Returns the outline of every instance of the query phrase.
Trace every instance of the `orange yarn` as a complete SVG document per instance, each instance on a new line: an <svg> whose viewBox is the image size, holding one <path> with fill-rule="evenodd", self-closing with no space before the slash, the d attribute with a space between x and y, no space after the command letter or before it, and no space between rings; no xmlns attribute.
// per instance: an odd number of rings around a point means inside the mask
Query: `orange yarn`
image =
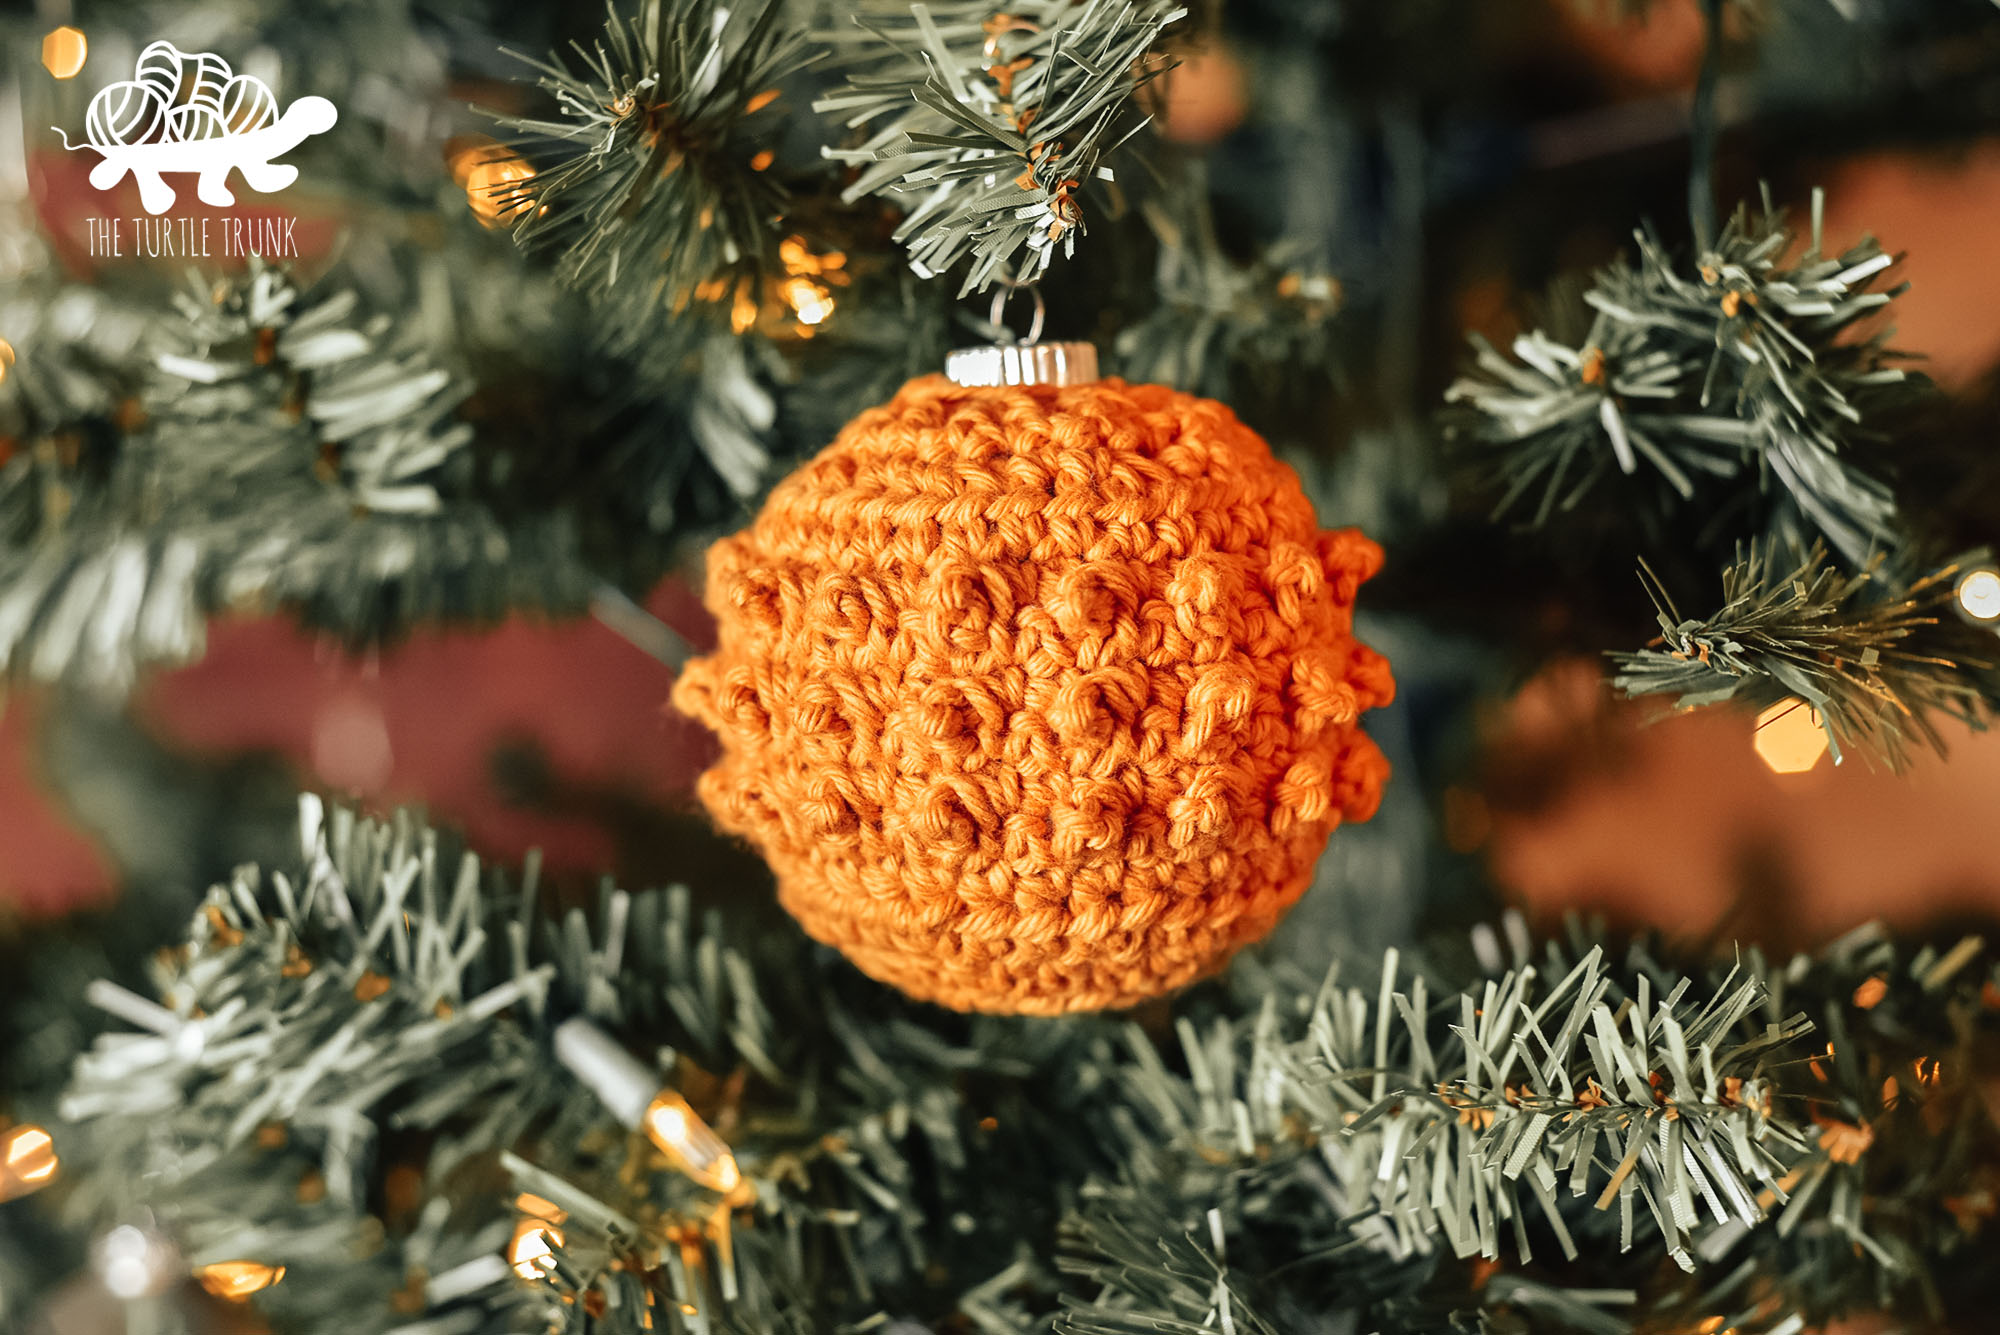
<svg viewBox="0 0 2000 1335"><path fill-rule="evenodd" d="M687 666L673 698L720 733L724 754L699 787L717 823L757 845L776 873L782 901L814 937L842 949L861 969L918 997L966 1010L1054 1013L1134 1004L1207 974L1269 929L1302 892L1332 827L1373 814L1388 765L1355 720L1394 692L1387 662L1350 635L1355 588L1380 566L1380 549L1356 530L1321 533L1294 473L1224 406L1164 388L1108 380L1075 387L965 388L928 376L850 424L833 444L778 487L753 525L710 551L707 603L719 622L719 651Z"/></svg>

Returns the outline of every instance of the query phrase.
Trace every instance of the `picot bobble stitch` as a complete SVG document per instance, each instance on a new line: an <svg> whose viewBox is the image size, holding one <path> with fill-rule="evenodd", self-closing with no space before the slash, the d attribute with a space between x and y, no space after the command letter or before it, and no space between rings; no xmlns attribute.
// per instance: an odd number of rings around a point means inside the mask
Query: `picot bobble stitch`
<svg viewBox="0 0 2000 1335"><path fill-rule="evenodd" d="M700 778L699 794L719 826L753 843L774 870L782 902L809 933L904 992L960 1010L1046 1014L1128 1006L1202 978L1267 931L1304 890L1332 828L1373 814L1389 766L1356 719L1394 694L1388 662L1351 635L1356 587L1380 567L1380 548L1356 530L1321 532L1295 474L1224 405L1165 388L1107 379L1069 385L966 387L935 375L913 381L777 487L752 526L711 549L706 600L718 623L718 650L686 666L673 700L720 735L722 758Z"/></svg>

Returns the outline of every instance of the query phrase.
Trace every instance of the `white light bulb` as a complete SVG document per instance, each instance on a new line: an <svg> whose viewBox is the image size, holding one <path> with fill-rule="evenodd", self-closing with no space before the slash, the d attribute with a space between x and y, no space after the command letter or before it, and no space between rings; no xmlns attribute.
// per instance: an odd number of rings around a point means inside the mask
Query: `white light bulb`
<svg viewBox="0 0 2000 1335"><path fill-rule="evenodd" d="M97 1258L99 1273L105 1287L115 1298L128 1301L158 1293L163 1289L164 1269L171 1255L164 1246L137 1226L127 1224L118 1226L105 1235L100 1244Z"/></svg>
<svg viewBox="0 0 2000 1335"><path fill-rule="evenodd" d="M1968 617L1982 622L2000 619L2000 573L1990 568L1980 568L1967 573L1961 580L1957 589L1957 596L1961 607Z"/></svg>

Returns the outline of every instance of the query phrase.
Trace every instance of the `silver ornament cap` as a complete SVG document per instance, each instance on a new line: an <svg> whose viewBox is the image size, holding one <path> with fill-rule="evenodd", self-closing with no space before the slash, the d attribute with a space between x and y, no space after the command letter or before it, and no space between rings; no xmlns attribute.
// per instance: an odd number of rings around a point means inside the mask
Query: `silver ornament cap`
<svg viewBox="0 0 2000 1335"><path fill-rule="evenodd" d="M1037 342L978 346L956 349L946 356L946 376L960 386L986 386L1077 385L1099 379L1096 348L1088 342Z"/></svg>
<svg viewBox="0 0 2000 1335"><path fill-rule="evenodd" d="M1032 320L1026 338L954 350L946 358L946 376L958 385L974 387L1051 385L1062 386L1088 383L1099 379L1096 348L1088 342L1040 342L1046 311L1045 303L1037 287L1006 280L995 290L987 322L1001 329L1007 300L1013 290L1025 290L1033 302Z"/></svg>

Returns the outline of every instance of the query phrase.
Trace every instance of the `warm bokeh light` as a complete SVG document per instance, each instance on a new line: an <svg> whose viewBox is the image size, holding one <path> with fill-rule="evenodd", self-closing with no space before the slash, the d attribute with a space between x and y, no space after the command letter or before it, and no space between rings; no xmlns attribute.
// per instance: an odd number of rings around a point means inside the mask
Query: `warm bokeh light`
<svg viewBox="0 0 2000 1335"><path fill-rule="evenodd" d="M649 1114L649 1127L655 1134L656 1139L662 1139L672 1148L680 1150L687 1138L688 1114L676 1106L654 1107Z"/></svg>
<svg viewBox="0 0 2000 1335"><path fill-rule="evenodd" d="M454 179L464 188L470 207L486 227L508 226L532 206L532 193L525 183L535 178L536 170L511 148L479 135L456 137L447 147L447 156Z"/></svg>
<svg viewBox="0 0 2000 1335"><path fill-rule="evenodd" d="M1181 144L1206 145L1216 143L1242 124L1250 109L1248 77L1239 57L1217 39L1188 53L1146 96L1156 110L1156 121L1164 137Z"/></svg>
<svg viewBox="0 0 2000 1335"><path fill-rule="evenodd" d="M554 1247L562 1245L563 1237L560 1229L545 1221L532 1218L524 1218L518 1222L508 1250L508 1261L518 1275L525 1280L541 1280L546 1272L540 1263L542 1259L552 1256Z"/></svg>
<svg viewBox="0 0 2000 1335"><path fill-rule="evenodd" d="M206 1291L223 1299L240 1302L252 1295L281 1281L286 1273L284 1265L272 1266L253 1261L239 1260L213 1263L196 1268L194 1276Z"/></svg>
<svg viewBox="0 0 2000 1335"><path fill-rule="evenodd" d="M0 337L0 382L4 382L11 368L16 360L16 354L12 344Z"/></svg>
<svg viewBox="0 0 2000 1335"><path fill-rule="evenodd" d="M1964 574L1957 587L1957 596L1960 607L1966 616L1976 621L1985 622L2000 618L2000 572L1990 568L1979 568Z"/></svg>
<svg viewBox="0 0 2000 1335"><path fill-rule="evenodd" d="M781 287L781 292L802 325L810 327L819 325L834 310L834 302L830 293L807 277L796 277L785 280Z"/></svg>
<svg viewBox="0 0 2000 1335"><path fill-rule="evenodd" d="M314 772L325 785L337 791L373 795L387 785L395 771L395 758L387 725L378 700L362 690L353 690L327 700L312 722L311 761Z"/></svg>
<svg viewBox="0 0 2000 1335"><path fill-rule="evenodd" d="M844 252L836 250L820 254L812 251L802 236L792 235L780 243L780 258L788 274L797 275L827 276L846 268L847 258Z"/></svg>
<svg viewBox="0 0 2000 1335"><path fill-rule="evenodd" d="M1768 708L1757 717L1754 745L1758 755L1775 774L1805 773L1813 769L1829 748L1818 711L1801 700L1790 698Z"/></svg>
<svg viewBox="0 0 2000 1335"><path fill-rule="evenodd" d="M732 332L742 334L755 325L759 314L758 303L752 295L747 282L738 286L732 300L731 321Z"/></svg>
<svg viewBox="0 0 2000 1335"><path fill-rule="evenodd" d="M57 79L70 79L81 71L87 59L88 42L83 32L73 27L61 26L48 33L42 41L41 59L46 69Z"/></svg>
<svg viewBox="0 0 2000 1335"><path fill-rule="evenodd" d="M793 235L780 242L779 252L787 277L776 284L777 296L797 323L791 331L803 338L810 338L817 327L833 313L835 304L832 287L848 283L850 277L844 272L847 261L846 253L836 250L821 254L813 251L802 236Z"/></svg>
<svg viewBox="0 0 2000 1335"><path fill-rule="evenodd" d="M16 1199L39 1189L54 1180L60 1164L51 1137L41 1126L26 1124L0 1132L0 1202Z"/></svg>
<svg viewBox="0 0 2000 1335"><path fill-rule="evenodd" d="M1873 1128L1865 1124L1854 1124L1815 1113L1813 1119L1820 1128L1819 1146L1828 1158L1838 1163L1855 1164L1874 1145L1875 1135Z"/></svg>
<svg viewBox="0 0 2000 1335"><path fill-rule="evenodd" d="M538 1280L544 1277L544 1270L539 1259L552 1255L555 1247L562 1245L563 1235L559 1226L567 1220L567 1212L545 1198L529 1193L522 1193L516 1198L515 1207L520 1216L507 1250L508 1263L523 1279Z"/></svg>
<svg viewBox="0 0 2000 1335"><path fill-rule="evenodd" d="M106 1290L115 1298L130 1301L163 1293L186 1274L174 1249L162 1239L134 1225L127 1224L115 1227L102 1238L96 1249L96 1263L99 1276Z"/></svg>
<svg viewBox="0 0 2000 1335"><path fill-rule="evenodd" d="M509 1263L522 1279L535 1280L544 1277L540 1259L552 1256L554 1247L562 1244L561 1230L533 1220L523 1220L518 1224L509 1249Z"/></svg>

